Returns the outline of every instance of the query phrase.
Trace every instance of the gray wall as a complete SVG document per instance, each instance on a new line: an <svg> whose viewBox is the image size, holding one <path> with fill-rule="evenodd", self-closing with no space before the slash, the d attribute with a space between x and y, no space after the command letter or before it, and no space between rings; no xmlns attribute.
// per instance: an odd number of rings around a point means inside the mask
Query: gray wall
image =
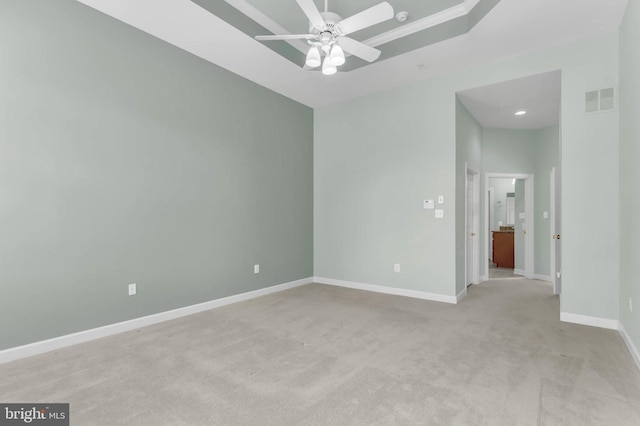
<svg viewBox="0 0 640 426"><path fill-rule="evenodd" d="M407 87L377 94L343 104L315 110L314 167L314 267L316 276L349 281L431 292L450 296L455 295L455 237L454 233L455 191L454 157L455 153L455 94L434 81L423 87ZM437 199L437 195L444 195L444 219L435 219L433 210L422 210L423 199ZM393 263L401 264L401 273L393 273ZM448 101L441 105L429 99L434 96L441 101L445 97ZM435 118L439 125L432 125Z"/></svg>
<svg viewBox="0 0 640 426"><path fill-rule="evenodd" d="M640 287L638 278L640 274L640 228L637 221L640 216L640 169L637 164L640 157L640 88L640 58L638 54L640 50L640 0L630 0L620 31L620 148L620 193L620 294L619 298L620 320L634 343L636 348L640 348ZM629 308L629 298L633 299L633 312Z"/></svg>
<svg viewBox="0 0 640 426"><path fill-rule="evenodd" d="M313 272L312 233L312 165L313 121L312 110L256 85L74 1L0 1L0 152L0 285L0 349L5 348L311 276ZM127 297L127 283L138 283L138 296ZM253 263L261 264L261 274L253 275Z"/></svg>

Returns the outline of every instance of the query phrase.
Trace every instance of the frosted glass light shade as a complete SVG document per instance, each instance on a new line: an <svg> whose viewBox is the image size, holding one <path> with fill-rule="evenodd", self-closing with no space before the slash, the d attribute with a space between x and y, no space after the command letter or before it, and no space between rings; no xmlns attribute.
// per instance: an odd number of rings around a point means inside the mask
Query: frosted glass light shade
<svg viewBox="0 0 640 426"><path fill-rule="evenodd" d="M336 66L331 63L330 56L326 56L324 62L323 61L322 73L325 75L331 75L336 74L337 70Z"/></svg>
<svg viewBox="0 0 640 426"><path fill-rule="evenodd" d="M332 49L330 55L330 60L332 65L337 66L343 65L345 62L345 56L343 51L341 47L337 44L335 44Z"/></svg>
<svg viewBox="0 0 640 426"><path fill-rule="evenodd" d="M321 60L321 56L318 48L314 46L312 47L311 47L307 55L306 60L306 65L311 68L314 68L320 66L322 62Z"/></svg>

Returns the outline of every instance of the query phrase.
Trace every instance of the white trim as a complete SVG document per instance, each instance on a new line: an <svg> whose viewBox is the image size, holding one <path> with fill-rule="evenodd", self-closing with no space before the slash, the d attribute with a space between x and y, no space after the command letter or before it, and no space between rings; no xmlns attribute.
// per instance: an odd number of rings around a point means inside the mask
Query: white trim
<svg viewBox="0 0 640 426"><path fill-rule="evenodd" d="M622 322L620 322L618 331L622 338L638 368L640 371L640 353L634 344L627 332Z"/></svg>
<svg viewBox="0 0 640 426"><path fill-rule="evenodd" d="M480 280L481 282L489 280L487 278L487 275L482 275L480 278Z"/></svg>
<svg viewBox="0 0 640 426"><path fill-rule="evenodd" d="M552 281L551 276L539 274L534 274L533 277L533 279L544 281L551 283L552 283Z"/></svg>
<svg viewBox="0 0 640 426"><path fill-rule="evenodd" d="M162 322L179 318L200 312L282 291L312 283L312 277L298 280L239 294L192 305L163 312L91 329L28 344L7 349L0 351L0 364L69 346L101 338Z"/></svg>
<svg viewBox="0 0 640 426"><path fill-rule="evenodd" d="M525 275L525 271L521 269L515 269L514 267L513 272L513 273L517 275L521 275L523 276Z"/></svg>
<svg viewBox="0 0 640 426"><path fill-rule="evenodd" d="M620 324L618 320L609 319L603 318L570 313L564 312L560 312L560 320L564 322L572 323L591 326L607 329L618 330L620 329Z"/></svg>
<svg viewBox="0 0 640 426"><path fill-rule="evenodd" d="M457 304L457 296L451 296L440 294L390 287L364 283L353 282L321 277L313 277L313 281L316 283L336 286L374 292L420 299L453 304Z"/></svg>
<svg viewBox="0 0 640 426"><path fill-rule="evenodd" d="M461 292L456 295L456 304L460 302L465 296L466 298L467 292L467 287L465 287Z"/></svg>
<svg viewBox="0 0 640 426"><path fill-rule="evenodd" d="M422 18L404 25L400 27L372 37L364 41L365 44L375 47L398 39L457 18L467 15L477 4L480 0L465 0L463 3L450 8Z"/></svg>

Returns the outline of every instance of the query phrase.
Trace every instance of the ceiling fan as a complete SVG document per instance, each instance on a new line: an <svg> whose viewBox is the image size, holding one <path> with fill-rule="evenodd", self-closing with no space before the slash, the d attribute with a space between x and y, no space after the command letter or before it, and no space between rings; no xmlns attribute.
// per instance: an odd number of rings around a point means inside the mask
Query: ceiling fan
<svg viewBox="0 0 640 426"><path fill-rule="evenodd" d="M337 73L337 67L345 63L344 51L369 62L377 60L382 51L346 36L357 31L395 17L392 6L385 1L345 19L334 13L328 11L328 0L325 0L325 11L320 13L313 0L296 0L298 4L309 20L309 34L294 34L259 36L254 37L260 41L306 39L310 47L306 57L305 65L309 68L315 68L321 65L323 74L328 75ZM322 58L323 53L325 58L323 63Z"/></svg>

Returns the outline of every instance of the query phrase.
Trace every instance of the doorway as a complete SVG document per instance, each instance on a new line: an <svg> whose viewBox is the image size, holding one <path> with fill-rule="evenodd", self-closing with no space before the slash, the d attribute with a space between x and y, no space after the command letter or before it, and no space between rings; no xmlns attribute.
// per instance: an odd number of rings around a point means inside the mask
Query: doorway
<svg viewBox="0 0 640 426"><path fill-rule="evenodd" d="M534 175L530 174L485 173L485 222L484 227L485 247L491 249L485 251L483 262L487 279L492 279L491 274L495 273L493 278L533 278L534 249L533 192ZM498 194L497 188L491 186L495 179L503 180L512 183L513 192L504 192L504 200ZM499 215L498 211L502 211L505 215ZM490 205L494 207L492 215ZM512 257L508 258L510 252Z"/></svg>
<svg viewBox="0 0 640 426"><path fill-rule="evenodd" d="M555 166L560 172L560 114L561 72L556 70L456 92L456 189L460 215L456 221L457 271L456 291L460 293L468 275L473 277L472 264L464 262L473 255L470 248L474 231L479 238L479 282L491 279L489 271L494 250L492 232L500 229L496 222L498 193L490 190L491 186L486 180L494 177L516 179L522 186L522 206L515 200L515 196L509 200L510 219L501 219L507 231L512 231L514 247L511 274L552 283L552 277L559 278L550 262L550 245L552 214L550 203L550 170ZM466 167L467 163L480 171L480 226L473 229L469 225L472 212L466 209L466 204L472 204L466 189L470 182ZM502 208L506 215L507 198L505 193ZM558 255L560 250L556 239L554 246ZM517 243L522 242L522 249L518 252ZM539 211L534 211L534 196L536 207ZM494 223L494 228L489 227L488 223Z"/></svg>

